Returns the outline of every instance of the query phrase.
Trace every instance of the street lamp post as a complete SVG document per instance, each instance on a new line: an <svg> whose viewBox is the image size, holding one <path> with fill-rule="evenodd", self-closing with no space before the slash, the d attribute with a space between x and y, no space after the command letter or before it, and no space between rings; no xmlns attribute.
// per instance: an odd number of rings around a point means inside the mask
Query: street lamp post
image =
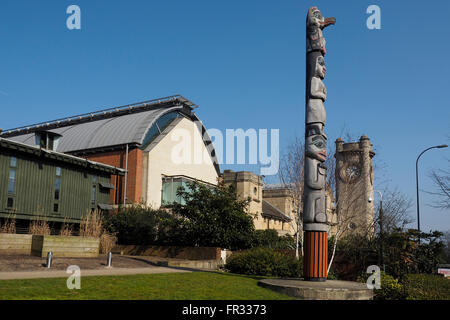
<svg viewBox="0 0 450 320"><path fill-rule="evenodd" d="M417 211L417 222L418 228L417 228L419 233L420 235L420 216L419 199L419 190L418 171L418 162L420 158L426 151L436 148L446 148L449 146L447 145L440 145L436 146L433 146L426 149L422 151L419 155L416 160L416 191ZM418 242L419 240L419 245L420 243L420 236L419 234Z"/></svg>

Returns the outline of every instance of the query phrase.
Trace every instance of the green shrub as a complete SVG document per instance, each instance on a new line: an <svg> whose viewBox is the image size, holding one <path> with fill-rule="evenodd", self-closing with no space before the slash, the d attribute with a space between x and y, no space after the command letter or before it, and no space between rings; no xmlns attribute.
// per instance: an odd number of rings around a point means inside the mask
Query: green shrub
<svg viewBox="0 0 450 320"><path fill-rule="evenodd" d="M447 279L441 276L429 274L409 274L404 276L401 281L399 281L391 276L387 275L382 272L381 279L381 289L374 291L375 295L374 299L379 300L450 300L450 279Z"/></svg>
<svg viewBox="0 0 450 320"><path fill-rule="evenodd" d="M104 225L107 231L118 236L118 244L129 245L177 245L182 243L183 239L182 224L178 218L163 210L156 210L140 205L135 205L123 209L118 212L112 213L104 217Z"/></svg>
<svg viewBox="0 0 450 320"><path fill-rule="evenodd" d="M250 248L252 241L254 230L253 217L247 213L248 200L237 200L235 190L231 187L219 185L217 188L211 188L200 183L189 183L187 188L182 187L178 188L177 195L185 200L185 204L173 203L171 206L173 213L178 216L184 218L185 231L183 235L185 239L184 244L188 246L205 246L226 248L232 250L240 250Z"/></svg>
<svg viewBox="0 0 450 320"><path fill-rule="evenodd" d="M295 249L295 239L291 236L287 235L279 236L277 231L273 229L267 229L265 230L255 230L252 245L253 248L259 247L263 247L273 249L281 249L285 250L290 249Z"/></svg>
<svg viewBox="0 0 450 320"><path fill-rule="evenodd" d="M330 280L340 280L339 277L338 273L336 273L336 271L332 268L331 268L327 275L327 279Z"/></svg>
<svg viewBox="0 0 450 320"><path fill-rule="evenodd" d="M267 248L256 248L237 253L232 254L228 260L226 265L226 269L233 273L274 277L300 277L302 273L302 261L295 258L284 255Z"/></svg>
<svg viewBox="0 0 450 320"><path fill-rule="evenodd" d="M398 280L393 278L392 276L388 275L381 271L381 289L375 289L374 291L375 297L374 295L374 300L401 300L405 299L404 289L402 285Z"/></svg>
<svg viewBox="0 0 450 320"><path fill-rule="evenodd" d="M410 274L405 276L402 282L405 289L406 297L407 300L450 300L450 279L448 279L438 275L426 274Z"/></svg>

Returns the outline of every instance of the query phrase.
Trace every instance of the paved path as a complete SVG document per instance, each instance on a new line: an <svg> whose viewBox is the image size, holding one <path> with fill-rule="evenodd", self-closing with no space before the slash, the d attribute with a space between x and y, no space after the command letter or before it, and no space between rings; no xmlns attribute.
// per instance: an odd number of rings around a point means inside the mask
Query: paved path
<svg viewBox="0 0 450 320"><path fill-rule="evenodd" d="M124 275L146 274L169 273L191 272L193 271L172 268L160 267L156 267L138 268L107 268L99 269L81 270L81 276L108 276L117 275L115 276ZM56 270L47 270L43 271L15 272L0 272L0 280L28 279L49 278L66 278L70 276L66 271Z"/></svg>

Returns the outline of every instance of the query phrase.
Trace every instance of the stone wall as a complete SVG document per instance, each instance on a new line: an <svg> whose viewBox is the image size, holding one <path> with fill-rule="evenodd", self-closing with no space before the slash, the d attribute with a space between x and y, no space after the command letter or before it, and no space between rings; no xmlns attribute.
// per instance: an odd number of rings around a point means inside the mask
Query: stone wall
<svg viewBox="0 0 450 320"><path fill-rule="evenodd" d="M54 257L71 257L76 258L87 257L98 257L99 253L99 248L100 242L99 238L91 238L68 236L64 236L32 235L32 241L31 254L36 256L45 257L47 256L48 252L52 252Z"/></svg>
<svg viewBox="0 0 450 320"><path fill-rule="evenodd" d="M262 177L255 174L247 171L235 172L231 170L225 170L222 176L222 180L225 185L231 185L235 188L237 195L240 200L244 200L250 198L251 200L247 209L249 214L255 215L254 222L255 229L267 229L266 225L264 224L264 220L261 214L262 212L262 201L263 197L262 192L263 183L262 181Z"/></svg>
<svg viewBox="0 0 450 320"><path fill-rule="evenodd" d="M188 247L166 246L154 246L132 245L118 245L111 251L114 253L118 253L126 255L152 256L156 257L177 259L194 260L221 260L221 248L213 247Z"/></svg>
<svg viewBox="0 0 450 320"><path fill-rule="evenodd" d="M32 235L12 234L4 234L0 233L0 254L27 254L27 255L31 254L32 240Z"/></svg>

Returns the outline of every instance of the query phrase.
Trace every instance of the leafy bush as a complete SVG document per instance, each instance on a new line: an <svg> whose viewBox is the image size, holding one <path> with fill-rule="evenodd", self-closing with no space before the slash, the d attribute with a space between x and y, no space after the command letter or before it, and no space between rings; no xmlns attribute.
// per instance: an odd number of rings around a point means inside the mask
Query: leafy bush
<svg viewBox="0 0 450 320"><path fill-rule="evenodd" d="M333 267L336 271L340 279L355 281L359 275L365 274L366 270L369 265L380 265L380 250L381 240L383 241L384 253L384 262L386 273L400 280L407 274L430 274L435 270L437 265L443 262L444 245L440 240L442 233L438 232L420 233L416 230L410 230L394 229L389 233L384 233L382 240L378 235L372 238L357 235L349 236L339 240L333 262ZM332 248L333 243L329 242L329 248ZM418 240L420 237L420 245Z"/></svg>
<svg viewBox="0 0 450 320"><path fill-rule="evenodd" d="M220 247L235 250L245 249L251 247L254 230L253 218L246 212L248 201L237 200L235 190L231 187L227 187L220 185L216 188L210 188L199 183L190 183L188 189L181 187L177 190L177 195L185 200L185 204L173 203L172 208L173 213L183 218L183 222L185 229L185 244L192 246L207 246Z"/></svg>
<svg viewBox="0 0 450 320"><path fill-rule="evenodd" d="M255 275L275 277L300 277L302 273L302 261L295 258L284 255L267 248L254 248L242 252L234 253L227 260L226 269L233 273L251 275Z"/></svg>
<svg viewBox="0 0 450 320"><path fill-rule="evenodd" d="M405 276L402 282L405 290L407 300L450 300L450 279L448 279L438 275L426 274L410 274Z"/></svg>
<svg viewBox="0 0 450 320"><path fill-rule="evenodd" d="M405 295L403 286L398 280L393 278L392 276L388 275L381 271L381 289L375 289L374 292L375 293L374 300L401 300L405 299Z"/></svg>
<svg viewBox="0 0 450 320"><path fill-rule="evenodd" d="M405 231L395 229L393 232L385 237L385 256L386 272L400 279L407 274L418 273L431 274L439 263L442 263L443 249L443 245L440 239L443 234L437 231L427 233L419 232L413 229ZM420 238L420 245L418 240Z"/></svg>
<svg viewBox="0 0 450 320"><path fill-rule="evenodd" d="M264 247L272 249L295 249L295 239L288 235L282 236L278 236L277 230L271 229L265 230L256 230L254 234L253 242L252 243L252 247L256 248L257 247Z"/></svg>
<svg viewBox="0 0 450 320"><path fill-rule="evenodd" d="M409 274L404 276L401 281L399 281L391 276L382 272L381 277L381 289L374 291L375 295L374 299L379 300L450 300L450 279L447 279L441 276L429 274Z"/></svg>
<svg viewBox="0 0 450 320"><path fill-rule="evenodd" d="M108 232L117 236L119 244L128 245L152 245L156 244L163 245L176 245L183 242L182 232L178 232L182 225L177 217L163 210L156 210L140 205L135 205L108 215L104 217L104 226Z"/></svg>
<svg viewBox="0 0 450 320"><path fill-rule="evenodd" d="M187 189L180 187L177 191L177 195L184 199L184 204L172 203L167 209L154 210L143 205L135 205L108 215L104 217L104 225L108 232L117 236L119 244L128 245L159 245L219 247L234 250L241 250L256 247L266 247L276 249L291 249L295 247L295 240L289 236L279 237L275 230L255 231L252 216L247 213L248 200L244 201L236 200L236 193L233 188L220 185L216 188L211 188L198 183L190 183Z"/></svg>
<svg viewBox="0 0 450 320"><path fill-rule="evenodd" d="M339 277L338 273L336 273L336 271L332 268L331 268L327 275L327 280L340 280Z"/></svg>

